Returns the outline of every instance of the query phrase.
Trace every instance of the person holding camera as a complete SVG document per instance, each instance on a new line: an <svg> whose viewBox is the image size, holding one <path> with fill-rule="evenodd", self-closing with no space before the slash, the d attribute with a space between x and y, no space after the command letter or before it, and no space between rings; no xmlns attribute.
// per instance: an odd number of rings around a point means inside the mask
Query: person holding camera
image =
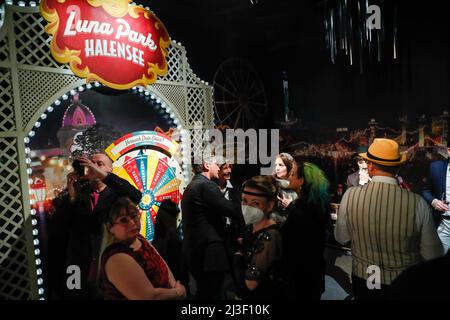
<svg viewBox="0 0 450 320"><path fill-rule="evenodd" d="M102 224L111 206L117 198L124 196L137 203L141 200L141 192L135 188L127 181L112 173L112 162L106 154L98 153L89 157L79 157L73 162L74 172L69 173L67 177L67 189L54 200L56 209L50 223L51 232L49 242L49 253L50 257L49 268L58 275L50 283L54 288L49 288L52 294L49 298L88 299L94 299L99 297L96 283L97 279L98 261L102 237ZM75 278L71 278L76 272L71 274L68 270L79 270L80 278L78 284ZM65 236L67 244L58 243L57 239ZM58 269L53 271L52 267Z"/></svg>

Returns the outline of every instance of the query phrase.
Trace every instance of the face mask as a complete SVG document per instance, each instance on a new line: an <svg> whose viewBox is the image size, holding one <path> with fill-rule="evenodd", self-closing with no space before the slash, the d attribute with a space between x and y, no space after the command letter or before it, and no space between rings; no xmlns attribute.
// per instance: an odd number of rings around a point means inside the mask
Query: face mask
<svg viewBox="0 0 450 320"><path fill-rule="evenodd" d="M246 225L254 224L260 222L264 217L264 213L261 209L246 205L242 205L242 211L244 219Z"/></svg>
<svg viewBox="0 0 450 320"><path fill-rule="evenodd" d="M359 176L359 183L360 185L364 185L370 181L371 181L371 180L367 171L360 171Z"/></svg>

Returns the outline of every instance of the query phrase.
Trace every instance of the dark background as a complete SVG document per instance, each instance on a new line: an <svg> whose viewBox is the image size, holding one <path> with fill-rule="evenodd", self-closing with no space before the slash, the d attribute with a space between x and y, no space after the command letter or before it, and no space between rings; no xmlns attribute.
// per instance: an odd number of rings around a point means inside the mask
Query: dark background
<svg viewBox="0 0 450 320"><path fill-rule="evenodd" d="M338 54L336 63L332 65L324 40L324 16L326 6L333 6L336 1L290 0L259 0L259 4L253 5L248 0L153 0L135 2L147 6L164 22L172 38L186 47L189 62L195 73L211 84L215 73L221 62L230 57L242 57L248 59L258 71L264 82L272 117L267 117L266 127L273 126L273 119L282 117L283 100L281 70L287 70L289 79L290 106L310 130L327 129L334 131L336 127L365 128L369 120L374 117L383 126L399 127L398 117L407 113L412 130L417 126L416 115L425 114L428 118L439 115L448 108L449 64L449 20L445 9L441 7L441 2L418 3L407 1L384 0L385 11L381 13L385 18L387 39L392 35L394 6L398 6L398 19L399 57L394 62L391 45L384 48L382 61L366 58L364 64L364 71L361 75L357 58L352 67L343 53ZM380 4L380 1L370 1L370 4Z"/></svg>
<svg viewBox="0 0 450 320"><path fill-rule="evenodd" d="M163 130L166 131L175 126L172 122L167 113L163 110L153 101L142 94L137 94L130 91L112 91L105 88L95 88L80 93L79 96L82 104L86 106L93 112L97 123L111 126L123 135L136 131L153 130L158 126ZM67 100L61 100L61 105L54 107L54 111L47 114L47 118L37 130L35 127L36 135L30 141L30 147L33 149L44 149L48 148L59 147L57 133L61 126L64 113L71 103L72 96ZM130 104L134 107L129 108Z"/></svg>

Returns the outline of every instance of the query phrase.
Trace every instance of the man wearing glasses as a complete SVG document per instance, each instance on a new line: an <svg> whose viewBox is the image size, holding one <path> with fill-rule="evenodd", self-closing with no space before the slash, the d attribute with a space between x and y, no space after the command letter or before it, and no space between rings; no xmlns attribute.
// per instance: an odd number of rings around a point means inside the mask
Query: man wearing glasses
<svg viewBox="0 0 450 320"><path fill-rule="evenodd" d="M357 163L358 167L358 171L355 172L351 174L347 177L347 189L351 187L362 186L372 180L369 176L367 167L367 163L362 157L358 155L356 158Z"/></svg>

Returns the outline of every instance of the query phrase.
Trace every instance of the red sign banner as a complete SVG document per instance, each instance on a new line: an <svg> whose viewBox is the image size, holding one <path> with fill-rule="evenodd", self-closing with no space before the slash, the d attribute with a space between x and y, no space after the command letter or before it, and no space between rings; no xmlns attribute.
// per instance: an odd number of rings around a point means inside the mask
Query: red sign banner
<svg viewBox="0 0 450 320"><path fill-rule="evenodd" d="M50 47L52 55L59 63L68 63L72 71L79 77L86 78L86 82L97 81L115 89L128 89L138 85L145 86L156 81L157 76L164 76L168 69L167 60L170 38L164 25L153 13L143 8L129 4L132 0L41 0L40 9L42 15L48 22L45 31L53 36Z"/></svg>

